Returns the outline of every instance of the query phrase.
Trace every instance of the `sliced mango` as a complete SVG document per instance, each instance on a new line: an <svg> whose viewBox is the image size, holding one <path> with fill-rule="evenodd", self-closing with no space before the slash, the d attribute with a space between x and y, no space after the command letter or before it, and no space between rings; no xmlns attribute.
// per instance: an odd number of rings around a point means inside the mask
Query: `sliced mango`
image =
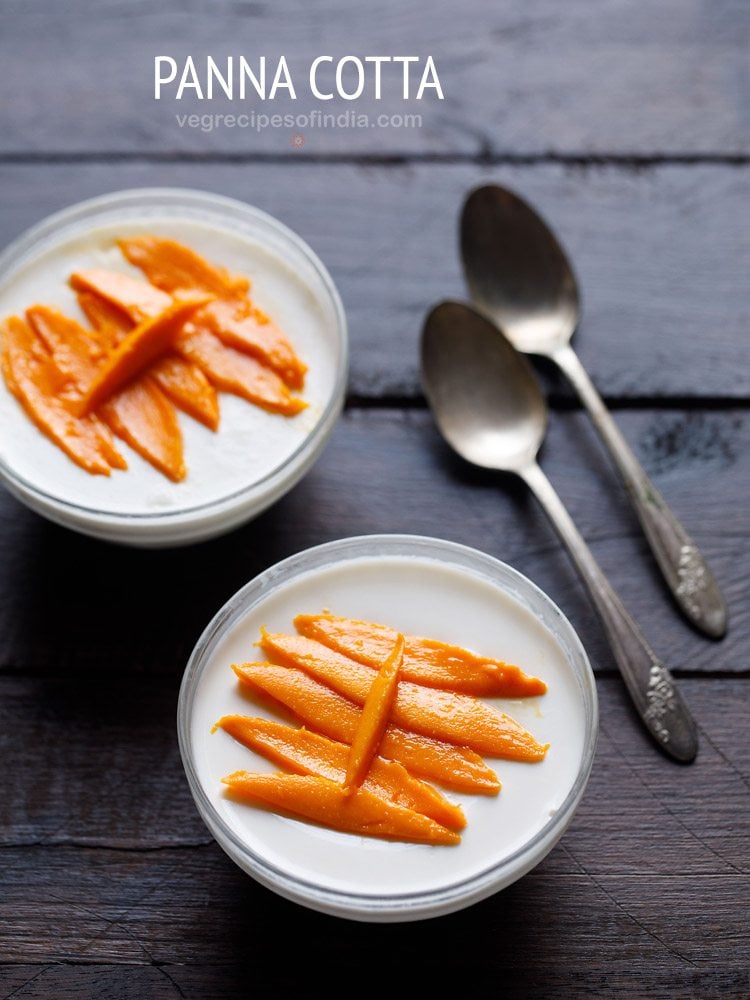
<svg viewBox="0 0 750 1000"><path fill-rule="evenodd" d="M2 370L7 386L39 429L75 463L91 474L110 475L112 468L126 468L126 463L116 450L108 428L95 416L78 417L71 413L63 397L66 390L66 380L29 324L17 316L11 316L5 322L0 333L2 337Z"/></svg>
<svg viewBox="0 0 750 1000"><path fill-rule="evenodd" d="M198 366L171 352L151 365L148 373L178 408L214 431L218 429L219 419L219 404L217 391ZM125 312L94 292L79 292L77 296L79 305L95 328L103 344L110 350L132 329L133 323Z"/></svg>
<svg viewBox="0 0 750 1000"><path fill-rule="evenodd" d="M204 325L200 316L195 316L196 322L187 324L176 340L175 349L180 356L199 367L211 383L219 389L239 396L269 411L292 417L308 406L302 399L291 395L288 387L277 373L251 356L226 345ZM169 297L146 282L110 271L98 270L77 273L70 279L74 287L93 291L137 321L146 316L153 316Z"/></svg>
<svg viewBox="0 0 750 1000"><path fill-rule="evenodd" d="M173 405L149 377L141 376L122 388L101 405L97 412L113 432L128 444L147 461L173 481L180 481L186 475L181 432ZM81 387L89 384L96 375L100 350L97 340L75 321L56 310L43 306L34 306L27 310L28 319L48 348L57 367L75 386L79 397ZM75 397L69 392L70 399L75 403Z"/></svg>
<svg viewBox="0 0 750 1000"><path fill-rule="evenodd" d="M215 432L219 425L219 402L216 390L200 367L174 354L168 354L151 365L148 373L167 395L180 409Z"/></svg>
<svg viewBox="0 0 750 1000"><path fill-rule="evenodd" d="M361 716L352 743L351 751L347 766L345 784L347 788L359 787L366 776L371 762L377 751L388 723L392 707L396 696L404 650L404 637L399 633L392 650L375 677L366 698Z"/></svg>
<svg viewBox="0 0 750 1000"><path fill-rule="evenodd" d="M256 694L286 708L301 722L330 738L351 745L361 716L361 709L303 671L267 663L248 663L232 667L241 683ZM389 723L381 742L380 756L402 763L411 773L457 791L475 794L497 795L501 785L495 774L476 753L464 747L458 747L405 730Z"/></svg>
<svg viewBox="0 0 750 1000"><path fill-rule="evenodd" d="M140 323L145 320L159 315L169 308L172 302L171 296L141 280L121 272L104 269L88 269L74 273L70 278L70 285L78 292L92 292L103 298L112 305L124 311L134 323Z"/></svg>
<svg viewBox="0 0 750 1000"><path fill-rule="evenodd" d="M286 769L302 774L315 774L340 783L344 782L350 750L348 745L328 738L304 728L297 728L267 719L233 715L224 717L216 724L240 743ZM362 787L397 804L429 816L437 822L452 829L460 830L467 824L460 807L451 803L432 786L414 777L399 763L375 756Z"/></svg>
<svg viewBox="0 0 750 1000"><path fill-rule="evenodd" d="M401 681L398 686L391 717L394 725L451 743L467 746L482 755L531 762L543 760L548 748L538 743L532 735L510 717L500 713L487 704L472 697ZM273 662L302 669L358 705L363 705L373 682L373 670L306 637L264 633L259 644Z"/></svg>
<svg viewBox="0 0 750 1000"><path fill-rule="evenodd" d="M79 413L84 414L95 409L115 392L150 366L155 360L169 351L187 318L207 301L206 296L192 296L182 300L175 300L162 312L155 316L145 319L129 333L106 358L84 391L79 406Z"/></svg>
<svg viewBox="0 0 750 1000"><path fill-rule="evenodd" d="M289 387L297 390L302 389L307 366L299 359L290 342L274 322L262 311L249 304L243 309L238 309L235 302L224 300L217 300L205 308L200 315L200 323L208 329L227 345L253 356L276 372Z"/></svg>
<svg viewBox="0 0 750 1000"><path fill-rule="evenodd" d="M118 245L129 262L141 270L151 284L171 294L179 290L200 290L221 298L243 298L249 290L249 282L246 278L233 275L224 269L211 264L190 248L174 240L153 235L144 234L120 239Z"/></svg>
<svg viewBox="0 0 750 1000"><path fill-rule="evenodd" d="M343 832L437 845L457 845L461 839L459 834L437 823L429 817L384 799L363 788L348 793L340 784L316 775L276 774L257 774L246 771L239 771L222 779L234 797L246 803L267 806L299 818L313 821Z"/></svg>
<svg viewBox="0 0 750 1000"><path fill-rule="evenodd" d="M539 679L525 674L519 667L478 656L465 649L437 641L408 635L405 639L405 648L401 671L402 678L419 684L477 696L518 698L545 694L546 684ZM397 635L396 630L387 626L324 614L318 615L300 614L294 620L295 627L301 634L365 665L378 669L388 656Z"/></svg>
<svg viewBox="0 0 750 1000"><path fill-rule="evenodd" d="M307 407L307 403L299 397L292 396L288 388L275 372L263 365L254 358L225 345L211 333L197 329L187 331L179 336L176 343L178 353L201 367L210 381L221 390L237 395L266 410L293 417Z"/></svg>

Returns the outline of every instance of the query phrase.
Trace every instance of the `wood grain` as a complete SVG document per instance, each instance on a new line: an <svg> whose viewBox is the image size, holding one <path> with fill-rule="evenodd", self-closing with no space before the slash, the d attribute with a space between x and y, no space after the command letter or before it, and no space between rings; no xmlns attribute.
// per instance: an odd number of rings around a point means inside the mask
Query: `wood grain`
<svg viewBox="0 0 750 1000"><path fill-rule="evenodd" d="M85 997L115 997L119 1000L169 1000L176 997L212 1000L229 1000L247 996L249 987L262 992L263 998L282 997L293 989L301 995L343 996L343 987L332 983L330 970L321 971L316 957L306 945L299 957L310 961L303 980L294 974L289 963L261 963L251 956L243 963L190 965L167 962L138 966L95 964L14 965L0 968L0 984L17 1000L53 997L57 1000ZM746 972L721 967L697 968L670 956L665 948L660 955L649 954L649 965L643 968L636 958L618 956L615 948L608 948L595 963L575 948L575 963L562 954L555 969L520 966L510 947L518 941L517 927L507 946L492 940L491 931L500 929L495 924L480 933L480 942L489 953L488 974L493 984L501 983L503 995L534 1000L549 997L609 997L625 1000L670 1000L675 997L694 997L703 1000L743 999L750 989L750 977ZM406 953L407 944L396 935L387 940L390 955L394 955L401 990L434 989L438 996L448 974L466 979L466 963L455 956L455 941L429 928L417 942L427 955L442 944L446 955L439 962L426 960L416 970L413 953ZM393 990L392 977L378 966L367 974L374 989ZM361 969L350 959L336 962L342 976L358 977ZM482 979L474 977L471 991L482 997ZM364 933L352 942L364 951L369 945ZM471 948L475 934L464 930L461 941ZM597 927L591 931L598 947L601 932ZM323 927L330 934L330 924ZM531 915L545 917L537 911Z"/></svg>
<svg viewBox="0 0 750 1000"><path fill-rule="evenodd" d="M554 165L492 168L468 165L415 165L396 168L322 164L300 165L152 164L112 164L2 165L0 174L5 206L0 221L0 246L46 214L84 198L121 188L167 185L203 188L242 199L276 215L310 242L331 271L344 300L352 337L350 392L357 397L418 396L418 342L425 311L440 298L466 296L458 255L456 223L463 197L474 185L492 181L509 185L525 195L547 216L572 254L582 287L585 314L575 344L602 393L616 399L717 397L746 402L750 397L750 344L745 280L750 266L750 237L743 210L750 200L750 168L718 166L663 166L638 172L612 167L581 170ZM571 400L570 392L559 379L549 384L555 395Z"/></svg>
<svg viewBox="0 0 750 1000"><path fill-rule="evenodd" d="M740 0L707 5L701 0L591 4L590 0L528 0L523 5L467 0L460 6L398 0L354 7L345 0L329 0L323 5L289 0L283 5L225 0L205 4L163 0L158 4L71 0L63 5L40 0L5 0L5 19L14 28L0 35L0 56L4 70L4 123L0 148L6 152L198 152L294 154L289 141L294 128L255 130L220 128L213 132L177 127L174 113L238 111L237 103L153 100L153 56L204 57L286 55L296 80L303 78L316 55L433 54L439 66L445 101L404 102L384 87L384 99L356 101L356 111L372 115L421 111L422 128L305 129L305 152L355 154L522 155L573 154L665 155L748 155L750 140L746 110L746 57L750 33L748 7ZM257 111L305 113L316 107L333 114L352 109L352 101L313 102L301 89L297 101L246 102Z"/></svg>
<svg viewBox="0 0 750 1000"><path fill-rule="evenodd" d="M439 438L428 411L354 410L341 420L323 457L298 487L258 520L212 543L169 551L144 552L107 546L46 523L0 491L0 528L7 543L0 581L0 669L96 675L102 670L179 676L196 639L215 612L244 583L266 567L295 552L338 537L383 532L435 535L482 549L519 568L557 601L583 637L596 670L613 670L610 654L596 617L568 559L539 506L518 482L472 469L453 457ZM736 672L748 670L748 568L750 564L750 510L746 501L750 480L750 426L741 411L621 411L619 422L652 476L711 562L729 602L732 625L726 639L717 645L695 635L672 608L615 473L610 470L589 423L581 412L560 412L552 420L542 463L617 590L658 650L676 671ZM70 586L70 566L75 566L78 586ZM170 597L179 580L179 600Z"/></svg>

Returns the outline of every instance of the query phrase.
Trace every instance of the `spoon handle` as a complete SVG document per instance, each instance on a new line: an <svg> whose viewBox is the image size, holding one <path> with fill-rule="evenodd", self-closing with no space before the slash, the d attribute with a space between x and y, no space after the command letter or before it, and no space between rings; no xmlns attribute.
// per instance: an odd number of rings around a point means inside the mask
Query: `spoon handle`
<svg viewBox="0 0 750 1000"><path fill-rule="evenodd" d="M597 609L613 653L636 709L647 729L664 753L681 762L688 763L695 758L698 746L697 731L694 721L669 671L656 656L609 583L559 497L544 473L536 463L523 468L520 474L545 509L570 553Z"/></svg>
<svg viewBox="0 0 750 1000"><path fill-rule="evenodd" d="M682 612L695 627L710 637L718 639L725 634L727 626L727 609L715 578L698 548L648 477L612 417L573 348L566 346L555 351L552 358L565 373L576 390L610 452L627 488L650 547L672 594Z"/></svg>

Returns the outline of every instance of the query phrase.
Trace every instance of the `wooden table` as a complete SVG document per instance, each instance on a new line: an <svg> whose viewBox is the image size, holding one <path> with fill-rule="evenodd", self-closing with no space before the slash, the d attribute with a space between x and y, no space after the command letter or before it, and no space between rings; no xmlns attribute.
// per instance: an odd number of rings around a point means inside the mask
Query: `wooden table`
<svg viewBox="0 0 750 1000"><path fill-rule="evenodd" d="M750 313L747 299L749 166L747 63L750 17L744 0L651 0L435 4L422 0L357 7L345 3L276 5L230 0L210 4L5 0L1 44L4 92L0 113L0 244L52 210L111 189L177 184L222 192L265 208L301 233L328 264L343 296L351 327L352 359L348 406L323 457L301 485L256 522L219 541L175 551L141 553L95 543L48 524L0 492L3 558L0 570L0 701L3 791L0 801L0 992L7 997L188 997L374 995L446 996L445 983L457 975L463 995L740 997L750 994L748 914L750 879L748 692L750 545ZM174 719L179 680L189 651L210 616L239 586L266 566L302 548L346 535L390 531L433 534L482 548L519 568L558 601L581 634L596 668L601 706L600 746L588 790L568 834L546 860L521 882L465 912L409 926L368 926L321 916L285 902L240 873L215 845L195 812L178 757ZM572 254L585 292L585 316L576 344L641 460L711 561L731 605L731 632L717 645L695 635L670 606L620 485L588 423L562 383L543 371L554 412L543 463L613 583L678 677L700 727L701 753L693 767L677 767L654 751L635 719L590 605L541 510L521 487L464 467L440 444L416 376L421 317L433 300L464 294L456 250L456 216L466 189L490 179L515 187L546 213ZM413 50L436 57L446 100L424 102L422 129L303 129L304 148L292 148L289 130L179 129L174 115L197 107L152 99L152 55L284 53L299 68L321 53L399 53ZM381 110L405 110L389 97ZM381 111L365 99L358 111Z"/></svg>

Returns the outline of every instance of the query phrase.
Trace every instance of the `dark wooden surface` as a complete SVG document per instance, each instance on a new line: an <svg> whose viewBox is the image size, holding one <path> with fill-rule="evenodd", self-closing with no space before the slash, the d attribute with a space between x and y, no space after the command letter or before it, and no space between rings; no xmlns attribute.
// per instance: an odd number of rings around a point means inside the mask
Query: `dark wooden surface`
<svg viewBox="0 0 750 1000"><path fill-rule="evenodd" d="M174 184L222 191L271 211L306 237L330 267L346 305L353 340L349 406L320 462L295 490L253 524L209 544L163 553L121 550L78 537L43 521L0 492L3 556L0 571L0 997L314 997L362 992L442 996L452 974L477 996L747 997L750 993L750 605L750 309L748 305L750 146L747 62L750 10L741 0L569 1L435 3L419 0L359 6L342 3L176 2L5 0L0 38L4 82L0 106L0 246L51 210L120 187ZM214 844L195 812L181 771L174 726L178 684L186 657L208 618L248 577L294 551L337 537L383 530L434 534L486 549L528 574L560 604L584 638L598 676L603 723L589 790L562 842L536 870L511 888L460 914L412 925L366 926L324 917L282 901L241 874ZM701 753L692 768L678 768L657 754L639 729L586 596L542 513L518 484L465 467L440 443L419 390L416 349L421 318L431 301L463 293L454 228L463 192L489 178L516 187L544 211L574 256L586 308L576 344L642 462L707 553L731 605L731 632L721 644L704 641L677 617L664 592L621 488L588 422L559 378L541 371L554 409L543 463L609 576L681 683L700 727ZM291 151L288 133L179 130L171 103L150 100L152 55L286 53L299 68L317 54L402 52L436 55L447 101L425 103L423 129L310 132L302 152Z"/></svg>

